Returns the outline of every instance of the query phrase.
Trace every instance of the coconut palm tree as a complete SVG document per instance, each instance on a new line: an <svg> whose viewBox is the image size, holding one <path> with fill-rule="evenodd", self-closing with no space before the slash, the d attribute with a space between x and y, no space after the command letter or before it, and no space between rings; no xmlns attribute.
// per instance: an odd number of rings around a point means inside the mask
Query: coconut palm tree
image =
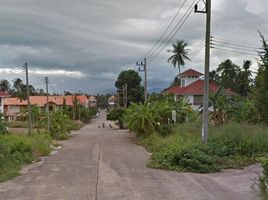
<svg viewBox="0 0 268 200"><path fill-rule="evenodd" d="M188 56L188 52L186 48L189 45L183 40L177 40L176 44L173 44L172 46L173 48L174 49L166 51L173 54L169 59L168 57L168 63L171 63L174 67L178 67L179 71L179 75L181 70L181 66L184 66L185 64L185 59L190 61L190 58Z"/></svg>

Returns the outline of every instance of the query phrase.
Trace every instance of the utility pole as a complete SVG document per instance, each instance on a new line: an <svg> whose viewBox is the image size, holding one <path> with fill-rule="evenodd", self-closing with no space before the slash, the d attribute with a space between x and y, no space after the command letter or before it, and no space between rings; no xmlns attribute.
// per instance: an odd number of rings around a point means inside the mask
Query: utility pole
<svg viewBox="0 0 268 200"><path fill-rule="evenodd" d="M120 108L120 93L118 91L117 96L117 106L119 110Z"/></svg>
<svg viewBox="0 0 268 200"><path fill-rule="evenodd" d="M139 71L142 72L144 72L144 92L145 102L147 99L147 95L148 97L147 92L147 60L148 59L144 58L144 62L136 63L137 66L142 66L144 68L141 68L139 67Z"/></svg>
<svg viewBox="0 0 268 200"><path fill-rule="evenodd" d="M127 92L127 84L126 82L123 86L123 103L125 108L127 108L128 97L126 96L128 95Z"/></svg>
<svg viewBox="0 0 268 200"><path fill-rule="evenodd" d="M208 106L209 88L209 74L210 62L210 58L211 32L211 0L206 0L205 7L206 5L205 11L200 11L198 10L198 6L196 3L195 8L195 12L200 13L206 13L206 40L205 59L205 64L204 83L204 87L203 106L203 116L202 135L202 141L205 143L207 143L208 139L208 120L209 110Z"/></svg>
<svg viewBox="0 0 268 200"><path fill-rule="evenodd" d="M32 135L32 114L31 109L30 94L29 84L28 69L28 63L25 63L24 66L26 73L26 79L27 93L27 97L28 113L28 131L29 135Z"/></svg>
<svg viewBox="0 0 268 200"><path fill-rule="evenodd" d="M47 98L46 108L47 116L47 129L49 133L50 130L50 121L49 106L49 100L48 85L48 77L45 77L46 90Z"/></svg>
<svg viewBox="0 0 268 200"><path fill-rule="evenodd" d="M73 103L72 101L73 105L73 120L75 121L76 114L75 113L75 109L76 99L76 95L75 98L73 94L72 99Z"/></svg>

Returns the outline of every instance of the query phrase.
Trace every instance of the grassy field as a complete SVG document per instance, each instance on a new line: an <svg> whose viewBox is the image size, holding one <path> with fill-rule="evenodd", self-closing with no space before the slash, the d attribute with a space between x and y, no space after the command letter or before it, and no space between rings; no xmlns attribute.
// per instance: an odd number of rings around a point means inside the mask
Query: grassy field
<svg viewBox="0 0 268 200"><path fill-rule="evenodd" d="M41 133L39 134L34 134L33 136L17 135L4 135L0 136L0 182L5 181L19 174L19 171L23 165L31 163L34 161L38 160L39 157L49 155L50 151L51 137L47 134Z"/></svg>
<svg viewBox="0 0 268 200"><path fill-rule="evenodd" d="M220 171L221 169L232 168L241 168L257 162L258 158L268 153L268 129L261 125L255 125L235 123L231 123L218 127L210 126L209 131L209 139L208 144L201 143L201 123L188 123L174 127L170 134L165 134L165 136L155 133L145 137L140 137L141 144L145 146L148 151L153 153L152 157L148 165L153 168L157 168L204 173Z"/></svg>

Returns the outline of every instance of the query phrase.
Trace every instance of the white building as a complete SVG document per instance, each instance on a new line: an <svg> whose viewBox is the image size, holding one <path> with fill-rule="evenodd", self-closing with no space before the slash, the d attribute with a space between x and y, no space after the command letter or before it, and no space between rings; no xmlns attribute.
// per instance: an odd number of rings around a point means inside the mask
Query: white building
<svg viewBox="0 0 268 200"><path fill-rule="evenodd" d="M195 110L198 110L203 103L203 96L204 80L201 79L201 76L203 76L203 74L197 71L192 69L188 69L177 76L181 79L181 85L179 86L175 86L167 89L165 92L166 93L174 94L176 99L182 98L182 97L186 98ZM209 85L209 89L211 93L215 93L218 91L219 87L216 83L210 83ZM225 94L228 96L235 96L236 94L235 92L229 89L225 89Z"/></svg>
<svg viewBox="0 0 268 200"><path fill-rule="evenodd" d="M9 97L11 96L7 93L3 91L0 91L0 112L3 113L4 113L4 99L8 97Z"/></svg>

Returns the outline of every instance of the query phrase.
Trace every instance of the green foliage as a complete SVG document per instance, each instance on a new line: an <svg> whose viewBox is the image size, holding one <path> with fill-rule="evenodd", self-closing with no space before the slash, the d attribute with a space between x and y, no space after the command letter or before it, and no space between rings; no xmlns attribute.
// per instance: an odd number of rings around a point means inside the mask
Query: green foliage
<svg viewBox="0 0 268 200"><path fill-rule="evenodd" d="M97 109L95 108L87 108L83 106L81 106L80 111L80 120L85 123L86 123L86 124L90 122L93 117L97 114Z"/></svg>
<svg viewBox="0 0 268 200"><path fill-rule="evenodd" d="M153 133L156 129L160 130L163 134L168 134L169 130L164 133L163 127L160 126L165 126L171 123L171 119L172 111L176 111L176 116L178 123L184 123L189 116L193 117L193 111L191 107L185 99L180 99L179 101L175 101L173 96L166 95L155 101L148 101L143 104L132 104L127 110L124 119L127 124L128 128L138 134L149 134Z"/></svg>
<svg viewBox="0 0 268 200"><path fill-rule="evenodd" d="M188 57L188 53L187 49L186 49L188 45L185 41L181 40L177 40L176 44L174 44L172 45L173 49L172 50L168 50L168 52L174 54L168 59L168 63L171 63L174 67L178 67L180 73L181 66L184 66L185 64L185 59L190 61L190 58Z"/></svg>
<svg viewBox="0 0 268 200"><path fill-rule="evenodd" d="M133 104L126 110L125 119L128 128L138 134L148 134L152 133L155 129L157 125L157 124L161 119L160 115L157 112L150 103L147 102L143 104Z"/></svg>
<svg viewBox="0 0 268 200"><path fill-rule="evenodd" d="M268 123L268 46L267 42L262 34L260 34L263 45L260 55L261 62L259 63L259 67L257 75L255 82L254 95L254 99L256 103L256 105L260 113L262 121L263 120L267 125Z"/></svg>
<svg viewBox="0 0 268 200"><path fill-rule="evenodd" d="M240 97L235 97L230 103L232 119L233 119L238 122L247 122L256 123L260 121L260 115L258 110L253 101L249 99L247 99Z"/></svg>
<svg viewBox="0 0 268 200"><path fill-rule="evenodd" d="M59 139L67 139L69 135L68 135L72 129L73 125L73 122L69 117L64 110L59 110L57 111L53 111L51 114L50 121L51 119L50 128L50 134L52 138ZM46 120L44 120L43 123L45 122L46 124Z"/></svg>
<svg viewBox="0 0 268 200"><path fill-rule="evenodd" d="M48 134L40 134L42 133L31 136L8 135L0 136L0 182L7 180L19 174L20 168L25 164L30 163L38 158L38 156L48 155L50 152L50 148L51 140Z"/></svg>
<svg viewBox="0 0 268 200"><path fill-rule="evenodd" d="M232 60L227 59L219 65L216 71L219 74L220 78L220 85L224 88L230 88L234 90L235 91L237 91L237 81L238 75L240 71L240 70L239 66L238 66L231 61Z"/></svg>
<svg viewBox="0 0 268 200"><path fill-rule="evenodd" d="M120 94L121 105L123 104L122 99L123 101L123 94L122 90L124 85L127 84L127 88L128 102L131 103L138 103L143 101L144 99L144 94L143 96L144 89L141 85L141 78L137 72L133 70L125 70L127 71L122 71L119 75L116 82L115 83L116 88L119 90Z"/></svg>
<svg viewBox="0 0 268 200"><path fill-rule="evenodd" d="M262 175L261 176L260 174L256 182L255 183L258 187L260 191L261 200L262 199L267 200L268 198L268 159L267 157L263 157L258 160L260 161L263 171L262 170Z"/></svg>
<svg viewBox="0 0 268 200"><path fill-rule="evenodd" d="M118 121L119 127L122 128L123 128L123 116L125 113L125 109L114 109L110 111L107 115L107 120L116 121Z"/></svg>
<svg viewBox="0 0 268 200"><path fill-rule="evenodd" d="M0 135L4 135L8 133L7 126L8 125L3 116L3 114L0 114Z"/></svg>
<svg viewBox="0 0 268 200"><path fill-rule="evenodd" d="M200 137L201 125L198 123L186 123L181 125L177 125L173 130L171 135L164 136L157 133L152 134L146 137L141 138L141 142L149 151L153 153L152 158L149 163L149 167L195 172L205 173L219 171L220 169L231 168L240 168L257 162L257 158L262 155L268 153L268 130L260 125L229 123L219 127L211 126L209 130L210 135L208 144L202 144L200 141Z"/></svg>

